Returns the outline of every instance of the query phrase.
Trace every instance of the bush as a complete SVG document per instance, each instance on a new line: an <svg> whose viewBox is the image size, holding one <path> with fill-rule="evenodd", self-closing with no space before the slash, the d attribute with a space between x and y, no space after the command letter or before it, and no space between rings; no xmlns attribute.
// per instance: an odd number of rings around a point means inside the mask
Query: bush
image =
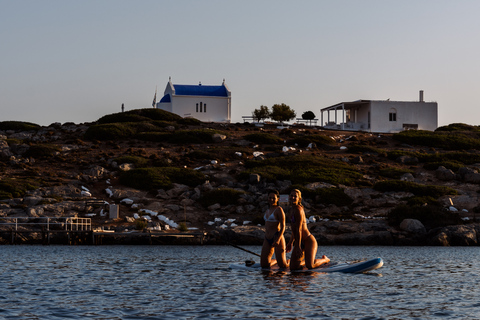
<svg viewBox="0 0 480 320"><path fill-rule="evenodd" d="M255 133L253 134L249 134L243 137L245 138L245 139L254 143L263 144L278 144L283 143L283 139L279 137L272 134L266 133Z"/></svg>
<svg viewBox="0 0 480 320"><path fill-rule="evenodd" d="M458 213L449 212L439 206L432 205L422 206L414 206L402 205L393 209L388 213L387 218L390 225L395 226L399 226L404 219L416 219L422 222L423 225L428 229L455 224L459 224L461 220Z"/></svg>
<svg viewBox="0 0 480 320"><path fill-rule="evenodd" d="M376 148L371 146L356 144L352 144L348 146L348 152L352 153L356 153L360 154L364 153L377 154L382 154L382 155L386 154L384 150Z"/></svg>
<svg viewBox="0 0 480 320"><path fill-rule="evenodd" d="M14 121L1 121L0 124L0 130L5 130L26 131L36 131L42 127L40 125L28 122Z"/></svg>
<svg viewBox="0 0 480 320"><path fill-rule="evenodd" d="M335 140L328 136L315 134L316 135L309 135L298 137L295 138L290 141L289 140L289 144L296 144L300 147L302 148L306 148L310 143L314 143L318 146L325 145L331 145L335 143Z"/></svg>
<svg viewBox="0 0 480 320"><path fill-rule="evenodd" d="M205 176L200 172L191 169L187 169L170 167L156 167L154 168L141 168L123 172L120 176L120 182L127 186L141 190L152 191L159 189L169 189L172 187L172 183L184 184L193 187L197 186L205 181Z"/></svg>
<svg viewBox="0 0 480 320"><path fill-rule="evenodd" d="M182 119L182 117L164 110L151 108L146 108L144 109L137 109L125 112L117 113L104 116L100 118L97 122L100 124L114 123L123 122L133 122L153 120L171 121L174 122L178 121Z"/></svg>
<svg viewBox="0 0 480 320"><path fill-rule="evenodd" d="M84 138L88 140L98 140L103 141L110 140L123 139L131 137L134 133L134 130L126 123L113 123L109 124L102 124L90 126L85 133Z"/></svg>
<svg viewBox="0 0 480 320"><path fill-rule="evenodd" d="M414 145L422 145L437 148L442 148L448 150L457 150L480 149L480 142L478 133L471 131L467 132L449 131L439 131L433 132L421 130L408 130L393 135L393 139L406 143Z"/></svg>
<svg viewBox="0 0 480 320"><path fill-rule="evenodd" d="M299 189L302 193L302 198L308 198L314 200L316 204L321 204L328 205L333 204L337 206L347 206L353 203L354 200L346 194L345 195L344 189L335 187L329 188L318 188L314 190L308 189L302 186L293 185L291 189Z"/></svg>
<svg viewBox="0 0 480 320"><path fill-rule="evenodd" d="M136 219L135 222L135 229L138 230L145 230L143 229L147 228L148 224L146 220L142 219Z"/></svg>
<svg viewBox="0 0 480 320"><path fill-rule="evenodd" d="M389 180L375 183L374 189L381 192L386 192L393 191L397 192L401 191L406 192L410 192L417 196L427 196L435 198L438 198L444 195L455 195L459 193L456 190L448 187L441 186L427 185L429 186L407 181Z"/></svg>
<svg viewBox="0 0 480 320"><path fill-rule="evenodd" d="M454 172L458 171L460 168L465 166L464 164L458 161L447 161L443 162L433 162L427 163L422 167L427 170L437 170L440 166L444 166L444 167L453 171Z"/></svg>
<svg viewBox="0 0 480 320"><path fill-rule="evenodd" d="M218 188L220 189L215 189L207 192L203 194L199 201L204 207L207 207L214 204L218 203L225 206L228 205L233 205L237 204L237 202L241 195L245 194L245 192L229 188Z"/></svg>
<svg viewBox="0 0 480 320"><path fill-rule="evenodd" d="M56 153L61 151L61 149L59 146L50 144L40 144L36 145L33 145L29 147L29 148L24 155L25 157L42 158L49 158L55 155Z"/></svg>
<svg viewBox="0 0 480 320"><path fill-rule="evenodd" d="M399 168L389 167L390 168L383 169L379 171L379 173L381 176L393 179L398 179L402 176L407 173L411 173L411 174L415 173L411 170L403 169Z"/></svg>
<svg viewBox="0 0 480 320"><path fill-rule="evenodd" d="M363 182L363 176L352 166L343 162L330 159L324 157L309 155L297 155L293 156L286 156L274 158L269 158L265 160L249 160L245 162L247 170L240 175L240 179L246 178L248 174L256 173L261 175L265 173L268 180L268 173L278 172L278 176L270 179L283 180L290 180L294 184L298 184L303 185L307 183L321 181L337 185L342 184L352 186Z"/></svg>
<svg viewBox="0 0 480 320"><path fill-rule="evenodd" d="M117 162L117 164L132 163L137 168L139 168L147 166L148 161L149 160L142 157L134 156L122 156L115 159L113 160Z"/></svg>
<svg viewBox="0 0 480 320"><path fill-rule="evenodd" d="M410 206L422 206L426 204L429 205L441 206L441 204L438 200L434 198L429 196L426 196L418 197L415 196L409 199L408 198L407 205Z"/></svg>
<svg viewBox="0 0 480 320"><path fill-rule="evenodd" d="M18 198L23 197L25 193L29 190L33 190L38 187L38 183L30 180L22 180L10 178L0 180L0 199L5 199Z"/></svg>

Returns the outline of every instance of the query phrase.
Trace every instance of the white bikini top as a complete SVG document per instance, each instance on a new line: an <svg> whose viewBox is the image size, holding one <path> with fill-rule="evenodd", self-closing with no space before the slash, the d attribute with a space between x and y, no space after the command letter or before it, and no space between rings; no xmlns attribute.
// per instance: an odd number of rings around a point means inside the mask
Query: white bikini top
<svg viewBox="0 0 480 320"><path fill-rule="evenodd" d="M267 217L268 209L267 211L264 215L264 219L265 221L274 222L278 222L278 220L276 219L274 214L278 207L270 214L271 215Z"/></svg>

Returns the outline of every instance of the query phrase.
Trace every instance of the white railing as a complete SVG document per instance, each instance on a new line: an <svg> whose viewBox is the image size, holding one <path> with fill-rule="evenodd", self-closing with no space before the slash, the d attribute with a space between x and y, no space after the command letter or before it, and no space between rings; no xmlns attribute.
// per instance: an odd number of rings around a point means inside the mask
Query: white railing
<svg viewBox="0 0 480 320"><path fill-rule="evenodd" d="M0 217L0 226L15 226L15 231L18 231L18 226L46 226L46 231L50 231L50 227L56 225L56 226L60 225L62 230L63 229L66 231L91 231L91 218L65 217ZM46 222L32 221L32 220L42 220Z"/></svg>

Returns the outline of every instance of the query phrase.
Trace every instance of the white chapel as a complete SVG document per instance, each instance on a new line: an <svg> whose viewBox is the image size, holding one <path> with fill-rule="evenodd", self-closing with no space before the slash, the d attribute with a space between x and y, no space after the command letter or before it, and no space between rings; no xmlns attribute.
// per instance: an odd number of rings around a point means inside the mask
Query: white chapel
<svg viewBox="0 0 480 320"><path fill-rule="evenodd" d="M200 83L197 85L187 85L173 84L170 77L161 100L156 104L156 108L171 112L184 117L192 117L204 122L220 122L231 123L231 92L223 80L222 85L203 85Z"/></svg>

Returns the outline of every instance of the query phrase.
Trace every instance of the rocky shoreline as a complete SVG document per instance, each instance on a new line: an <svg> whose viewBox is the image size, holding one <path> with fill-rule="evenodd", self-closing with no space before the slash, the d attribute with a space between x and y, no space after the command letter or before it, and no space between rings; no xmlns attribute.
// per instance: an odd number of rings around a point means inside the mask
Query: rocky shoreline
<svg viewBox="0 0 480 320"><path fill-rule="evenodd" d="M35 130L0 130L1 182L10 181L24 182L26 178L37 183L0 200L0 218L35 218L88 217L92 218L92 228L100 228L122 232L141 229L167 232L206 232L204 244L222 244L226 241L236 244L261 245L263 241L262 213L267 209L266 193L273 188L286 194L293 185L288 179L269 182L260 175L251 173L244 181L237 179L238 173L245 170L244 161L255 157L259 161L273 157L286 157L300 153L321 154L336 161L348 163L363 173L363 180L379 179L370 173L372 167L387 166L408 168L412 173L404 174L399 180L423 184L447 186L459 191L457 195L442 196L438 200L448 212L459 212L465 224L428 228L416 219L408 219L396 227L390 226L386 219L388 212L406 201L412 194L408 192L382 192L369 187L339 186L353 202L347 206L331 204L325 205L308 198L303 203L310 221L309 227L320 245L456 246L476 246L480 244L480 225L475 222L474 209L479 201L479 175L474 167L465 168L456 173L442 167L433 171L426 170L413 159L400 158L393 161L380 154L368 153L348 153L349 143L377 144L386 149L406 148L412 151L415 147L402 145L392 139L391 135L380 135L358 132L334 132L302 126L292 128L293 132L318 131L334 140L334 144L326 148L288 148L281 153L267 151L259 152L258 145L244 139L245 134L260 131L278 135L282 130L273 125L260 128L251 124L202 124L202 126L215 127L226 131L229 135L216 134L213 144L235 149L242 148L242 154L225 161L214 159L185 159L189 151L209 148L208 145L190 145L186 147L166 143L158 144L134 140L101 141L84 139L85 133L92 124L55 124ZM154 193L128 187L120 183L120 174L135 167L134 163L119 163L115 160L124 155L136 155L148 159L162 159L171 163L177 161L202 173L209 179L196 187L175 183L171 189L159 189ZM236 204L223 205L218 203L207 206L198 203L202 196L209 191L224 188L243 192ZM44 155L31 152L36 146L49 144L57 147L52 154ZM8 244L11 227L0 224L0 243ZM325 182L315 182L303 186L309 190L335 187ZM109 219L109 207L113 203L120 207L119 218ZM33 234L24 237L24 243L39 243L41 236ZM189 243L176 238L162 243L178 244ZM144 226L139 228L139 221L144 222Z"/></svg>

